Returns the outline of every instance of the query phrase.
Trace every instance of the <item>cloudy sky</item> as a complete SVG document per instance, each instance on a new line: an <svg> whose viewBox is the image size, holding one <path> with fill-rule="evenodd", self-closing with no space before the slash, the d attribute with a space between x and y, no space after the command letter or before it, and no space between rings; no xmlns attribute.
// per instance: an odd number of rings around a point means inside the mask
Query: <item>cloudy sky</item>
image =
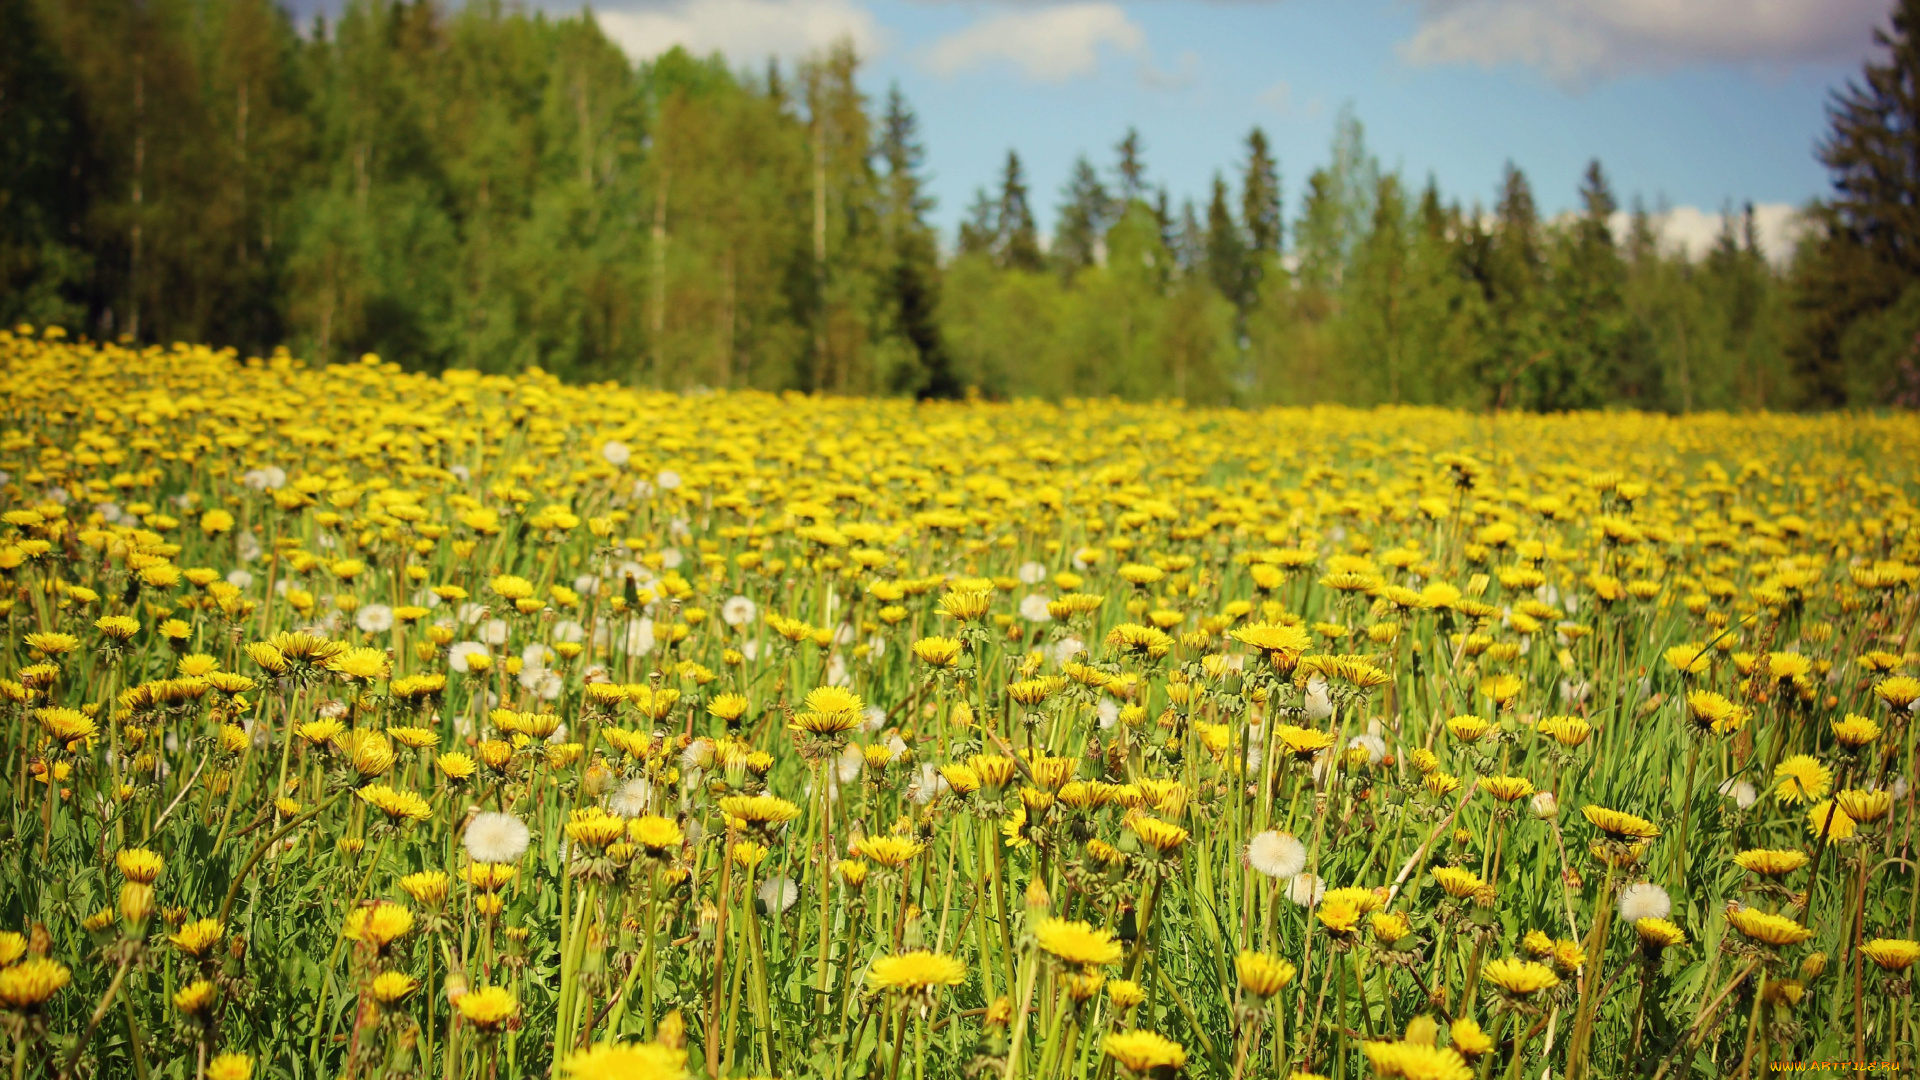
<svg viewBox="0 0 1920 1080"><path fill-rule="evenodd" d="M1599 157L1622 196L1673 209L1668 230L1677 243L1712 235L1721 206L1752 200L1773 232L1784 230L1789 209L1825 191L1825 175L1812 157L1830 91L1856 73L1890 0L917 0L602 0L592 6L607 32L639 60L678 44L758 68L769 54L793 59L849 35L868 58L866 86L877 97L896 81L920 113L943 227L955 226L977 187L992 185L1008 148L1020 152L1045 226L1073 158L1084 151L1103 167L1130 124L1143 135L1151 178L1181 197L1203 198L1214 170L1237 162L1248 128L1264 126L1279 153L1291 217L1306 173L1325 161L1336 113L1350 105L1365 127L1370 150L1417 185L1431 173L1448 195L1490 203L1505 160L1525 168L1547 213L1569 210L1586 161ZM551 11L577 9L579 0L536 0Z"/></svg>

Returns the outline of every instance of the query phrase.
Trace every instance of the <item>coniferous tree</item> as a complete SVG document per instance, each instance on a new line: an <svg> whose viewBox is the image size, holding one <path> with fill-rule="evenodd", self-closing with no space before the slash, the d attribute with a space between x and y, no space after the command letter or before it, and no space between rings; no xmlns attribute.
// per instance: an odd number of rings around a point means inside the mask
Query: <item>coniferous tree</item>
<svg viewBox="0 0 1920 1080"><path fill-rule="evenodd" d="M1250 270L1249 246L1231 209L1229 191L1224 179L1217 171L1213 179L1205 226L1204 263L1207 277L1217 291L1238 308L1244 308L1251 300L1250 290L1254 277Z"/></svg>
<svg viewBox="0 0 1920 1080"><path fill-rule="evenodd" d="M1795 269L1795 289L1803 320L1792 345L1794 367L1808 401L1817 404L1865 403L1920 394L1920 38L1920 0L1898 0L1886 29L1874 32L1884 57L1865 63L1861 77L1836 94L1828 108L1831 130L1817 154L1832 176L1834 195L1810 214L1812 230Z"/></svg>
<svg viewBox="0 0 1920 1080"><path fill-rule="evenodd" d="M1105 232L1111 225L1115 212L1115 203L1093 166L1083 154L1076 160L1063 191L1051 255L1064 274L1069 276L1097 263L1102 250Z"/></svg>
<svg viewBox="0 0 1920 1080"><path fill-rule="evenodd" d="M996 205L984 188L976 188L973 201L969 206L967 215L958 228L957 237L957 253L961 255L976 254L992 255L995 251L998 228Z"/></svg>
<svg viewBox="0 0 1920 1080"><path fill-rule="evenodd" d="M97 298L89 286L92 259L78 240L94 193L90 179L95 174L79 94L64 60L25 0L0 0L0 38L10 43L0 54L0 159L8 164L0 173L0 326L22 321L84 327Z"/></svg>
<svg viewBox="0 0 1920 1080"><path fill-rule="evenodd" d="M1208 277L1212 270L1209 251L1211 238L1208 228L1201 221L1193 200L1189 198L1182 201L1178 222L1172 235L1172 250L1175 265L1181 275Z"/></svg>
<svg viewBox="0 0 1920 1080"><path fill-rule="evenodd" d="M897 367L890 389L912 389L927 397L954 397L960 390L941 336L937 318L939 279L937 239L926 219L936 203L925 191L925 151L919 139L918 121L896 84L890 88L881 130L880 153L884 164L882 229L890 256L885 281L887 308L895 330L913 349L915 365Z"/></svg>
<svg viewBox="0 0 1920 1080"><path fill-rule="evenodd" d="M1480 347L1474 331L1480 325L1477 294L1464 270L1459 239L1463 232L1459 207L1443 203L1435 181L1431 175L1411 216L1405 310L1399 383L1408 402L1471 407L1484 403L1484 391L1468 375L1472 357Z"/></svg>
<svg viewBox="0 0 1920 1080"><path fill-rule="evenodd" d="M1368 231L1355 250L1349 288L1351 308L1349 352L1361 362L1347 369L1355 384L1346 391L1351 400L1401 403L1406 400L1408 316L1411 279L1411 250L1403 185L1395 173L1381 175L1372 200L1373 216Z"/></svg>
<svg viewBox="0 0 1920 1080"><path fill-rule="evenodd" d="M1255 257L1280 254L1283 242L1282 200L1278 165L1271 155L1267 138L1261 128L1255 126L1247 137L1247 158L1242 175L1242 224L1248 249Z"/></svg>
<svg viewBox="0 0 1920 1080"><path fill-rule="evenodd" d="M1583 215L1542 223L1522 176L1510 170L1493 216L1443 203L1430 183L1413 208L1397 177L1381 177L1351 112L1341 115L1330 156L1307 182L1293 237L1299 260L1282 264L1278 171L1262 132L1250 132L1235 174L1188 199L1149 182L1137 131L1118 146L1118 176L1107 182L1082 160L1067 180L1047 275L1022 174L981 194L960 227L956 257L938 261L913 114L897 95L869 104L857 89L858 59L847 46L752 74L675 49L635 66L587 15L546 20L486 2L454 6L350 0L311 34L297 33L272 0L145 0L130 11L116 0L0 0L0 142L10 169L0 176L0 299L10 317L65 321L85 334L207 341L331 362L371 352L416 368L545 369L565 377L846 392L1181 395L1196 401L1379 401L1730 408L1789 402L1781 274L1759 248L1752 214L1729 214L1720 241L1699 261L1659 246L1655 216L1636 212L1623 239L1603 237L1609 192L1590 182ZM1819 212L1829 227L1793 257L1813 343L1815 400L1878 401L1899 393L1920 302L1899 285L1909 233L1899 205L1872 224L1897 152L1834 153L1846 201ZM1850 139L1898 147L1908 76L1879 75L1854 96Z"/></svg>
<svg viewBox="0 0 1920 1080"><path fill-rule="evenodd" d="M1018 154L1010 149L1002 177L1000 196L996 210L997 236L996 250L1000 264L1005 268L1031 271L1041 269L1043 259L1038 240L1038 233L1029 202L1028 191Z"/></svg>
<svg viewBox="0 0 1920 1080"><path fill-rule="evenodd" d="M1363 128L1350 109L1343 109L1336 123L1330 163L1310 175L1301 213L1293 232L1302 280L1318 287L1336 288L1344 278L1353 250L1369 229L1373 213L1372 199L1378 187L1378 163L1366 149Z"/></svg>
<svg viewBox="0 0 1920 1080"><path fill-rule="evenodd" d="M1579 193L1583 210L1578 218L1556 238L1549 318L1551 337L1543 346L1544 356L1529 368L1526 381L1530 389L1529 405L1551 410L1595 407L1607 402L1643 404L1657 398L1659 387L1647 385L1652 372L1626 368L1623 363L1624 303L1625 266L1614 243L1610 221L1618 205L1599 161L1593 160L1585 172Z"/></svg>
<svg viewBox="0 0 1920 1080"><path fill-rule="evenodd" d="M1544 262L1536 204L1525 174L1510 161L1505 168L1500 195L1491 223L1475 222L1476 235L1468 239L1477 276L1482 288L1486 323L1483 333L1485 344L1475 376L1489 389L1491 401L1497 407L1524 403L1514 395L1527 371L1551 356L1545 347L1545 321L1538 302L1544 283Z"/></svg>
<svg viewBox="0 0 1920 1080"><path fill-rule="evenodd" d="M872 330L866 318L883 257L877 243L877 182L872 163L871 126L855 76L860 63L850 40L843 39L803 69L813 153L814 243L818 280L815 319L815 350L812 387L858 392L872 390L879 380L867 350Z"/></svg>
<svg viewBox="0 0 1920 1080"><path fill-rule="evenodd" d="M1115 169L1117 180L1117 195L1123 204L1145 199L1148 191L1143 145L1136 129L1129 128L1123 139L1115 147L1117 158Z"/></svg>

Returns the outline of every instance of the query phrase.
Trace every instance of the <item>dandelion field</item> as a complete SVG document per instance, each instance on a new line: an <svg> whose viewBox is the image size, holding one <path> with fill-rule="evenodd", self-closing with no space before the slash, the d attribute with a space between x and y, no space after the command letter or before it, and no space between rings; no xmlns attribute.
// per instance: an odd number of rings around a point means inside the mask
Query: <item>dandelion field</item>
<svg viewBox="0 0 1920 1080"><path fill-rule="evenodd" d="M132 351L22 329L0 334L0 553L6 813L0 815L0 1064L15 1077L913 1077L1670 1077L1761 1074L1779 1061L1913 1061L1917 888L1913 842L1920 423L1909 416L1491 416L1429 409L1228 411L1110 403L927 404L755 394L673 395L523 376L415 375L375 360L320 369L181 346Z"/></svg>

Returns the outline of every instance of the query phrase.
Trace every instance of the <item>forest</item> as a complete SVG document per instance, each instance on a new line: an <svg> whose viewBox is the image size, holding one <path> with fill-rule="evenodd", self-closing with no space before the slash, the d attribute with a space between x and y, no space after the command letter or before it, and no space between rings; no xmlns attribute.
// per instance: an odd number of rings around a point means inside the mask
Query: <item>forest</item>
<svg viewBox="0 0 1920 1080"><path fill-rule="evenodd" d="M1792 253L1762 250L1751 214L1731 207L1718 242L1693 258L1661 244L1646 201L1614 191L1601 161L1587 169L1573 214L1545 215L1529 178L1512 164L1482 192L1458 194L1380 165L1356 116L1344 112L1324 162L1284 166L1258 128L1197 199L1176 197L1154 179L1150 148L1132 131L1084 155L1056 195L1052 236L1036 227L1037 191L1012 149L951 239L931 225L924 132L901 93L869 87L850 45L793 65L673 51L636 65L586 15L558 18L482 0L454 8L427 0L350 0L336 18L299 23L269 0L0 0L0 318L134 343L207 342L261 357L280 347L314 363L377 355L416 370L549 371L567 379L643 386L925 396L1177 398L1205 404L1415 404L1528 409L1738 410L1920 404L1920 156L1914 149L1919 60L1903 3L1859 80L1834 92L1831 133L1814 148L1834 176L1833 196L1807 208L1803 240Z"/></svg>

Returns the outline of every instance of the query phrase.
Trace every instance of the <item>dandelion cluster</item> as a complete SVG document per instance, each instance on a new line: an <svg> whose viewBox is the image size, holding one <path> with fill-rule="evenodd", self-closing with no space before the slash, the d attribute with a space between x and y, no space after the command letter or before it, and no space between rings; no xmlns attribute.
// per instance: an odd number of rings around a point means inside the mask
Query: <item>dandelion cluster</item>
<svg viewBox="0 0 1920 1080"><path fill-rule="evenodd" d="M26 330L0 333L0 612L9 622L0 678L9 805L0 860L0 1013L14 1075L378 1076L1196 1077L1684 1074L1911 1046L1916 894L1911 855L1920 425L1905 417L1475 417L1423 410L1239 413L1107 404L924 404L722 394L688 398L525 376L413 375L376 360L326 369L183 346L135 351Z"/></svg>

